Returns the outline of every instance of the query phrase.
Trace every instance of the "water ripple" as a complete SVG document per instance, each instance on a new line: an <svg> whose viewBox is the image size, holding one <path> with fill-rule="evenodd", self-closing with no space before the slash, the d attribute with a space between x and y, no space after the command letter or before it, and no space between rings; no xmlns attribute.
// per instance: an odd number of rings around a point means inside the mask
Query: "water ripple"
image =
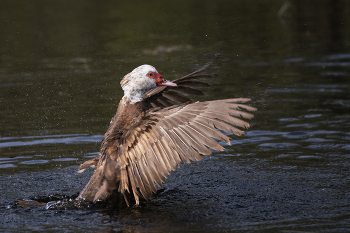
<svg viewBox="0 0 350 233"><path fill-rule="evenodd" d="M350 67L350 62L311 62L309 63L305 63L305 66L309 66L313 67L311 66L320 67Z"/></svg>
<svg viewBox="0 0 350 233"><path fill-rule="evenodd" d="M34 164L40 164L47 163L50 161L48 160L28 160L30 161L25 161L18 163L21 164L25 164L29 165Z"/></svg>
<svg viewBox="0 0 350 233"><path fill-rule="evenodd" d="M299 145L295 143L291 143L283 142L281 143L265 143L259 144L259 146L266 147L282 148L286 148L295 147Z"/></svg>
<svg viewBox="0 0 350 233"><path fill-rule="evenodd" d="M37 137L39 136L27 137L14 137L2 138L1 140L7 142L1 142L0 144L0 148L13 147L22 146L26 146L42 144L56 144L60 143L67 144L77 143L92 142L100 142L102 138L102 135L80 136L64 135L56 135L52 136L43 136ZM18 142L16 139L33 139L35 138L42 138L44 139L34 140L25 140L27 141L18 140ZM7 141L5 140L7 140L12 140L11 141Z"/></svg>

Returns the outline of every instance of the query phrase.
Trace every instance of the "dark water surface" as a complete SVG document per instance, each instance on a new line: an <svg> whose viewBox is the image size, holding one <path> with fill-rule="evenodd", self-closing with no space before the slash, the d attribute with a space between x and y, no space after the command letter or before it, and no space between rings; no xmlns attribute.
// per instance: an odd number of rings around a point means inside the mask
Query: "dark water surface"
<svg viewBox="0 0 350 233"><path fill-rule="evenodd" d="M23 1L1 0L0 8L0 232L26 231L61 232L176 232L196 231L209 232L226 231L293 232L297 231L320 232L350 232L350 1L340 1L136 1ZM167 182L151 200L138 207L127 208L120 204L112 208L99 205L78 208L65 206L86 184L93 170L80 174L76 172L79 164L97 154L102 136L117 108L117 103L123 94L119 85L120 79L134 68L142 64L152 64L166 78L172 80L197 69L211 61L218 67L212 87L205 89L208 94L195 100L207 100L250 96L252 105L259 109L244 137L233 137L232 144L223 152L216 152L199 162L183 165L168 177ZM45 206L22 205L30 202Z"/></svg>

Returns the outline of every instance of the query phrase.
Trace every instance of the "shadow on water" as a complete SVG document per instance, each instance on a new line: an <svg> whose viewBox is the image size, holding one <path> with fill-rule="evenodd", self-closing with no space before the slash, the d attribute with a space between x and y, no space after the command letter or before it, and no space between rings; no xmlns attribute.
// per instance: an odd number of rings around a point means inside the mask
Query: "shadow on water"
<svg viewBox="0 0 350 233"><path fill-rule="evenodd" d="M118 232L257 231L348 232L350 228L350 145L350 102L349 98L350 56L350 21L347 15L350 5L347 1L259 1L255 2L217 1L196 1L131 3L126 1L106 1L103 5L93 1L79 1L68 4L58 0L51 3L39 0L31 2L1 1L0 66L0 231L91 232ZM77 173L78 165L98 153L101 139L121 97L120 78L138 65L146 63L153 64L162 75L171 80L194 70L212 61L219 67L206 96L196 99L201 101L237 97L250 97L258 111L250 122L252 126L243 137L232 137L231 146L224 145L227 150L203 157L203 161L183 165L168 177L167 181L149 201L143 201L140 206L126 207L124 202L118 199L110 203L85 203L74 200L93 174L93 168L81 174ZM145 17L145 12L156 12L157 17Z"/></svg>

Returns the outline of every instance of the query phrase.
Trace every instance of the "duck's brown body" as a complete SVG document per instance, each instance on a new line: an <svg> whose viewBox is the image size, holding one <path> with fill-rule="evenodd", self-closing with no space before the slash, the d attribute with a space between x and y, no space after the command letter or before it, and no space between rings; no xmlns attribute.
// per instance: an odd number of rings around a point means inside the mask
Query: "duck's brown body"
<svg viewBox="0 0 350 233"><path fill-rule="evenodd" d="M188 162L201 159L199 153L205 155L211 154L210 148L222 151L224 147L211 138L224 141L230 145L230 139L219 130L242 136L243 132L235 127L249 128L249 124L236 117L249 118L254 117L250 114L240 110L244 109L255 112L255 108L240 103L250 101L242 98L191 103L188 98L177 93L202 94L202 92L188 87L191 86L202 86L207 84L193 80L211 77L206 75L196 75L204 70L200 70L174 81L179 86L175 87L157 87L143 94L143 100L132 104L127 99L123 98L120 103L116 114L113 118L108 129L103 138L100 152L97 157L82 164L80 170L85 170L88 166L95 165L97 169L87 185L81 192L79 197L89 201L104 200L110 196L113 191L117 190L125 195L125 191L133 192L137 205L140 197L149 198L157 190L155 183L160 186L165 182L166 176L182 162ZM177 105L174 101L185 103Z"/></svg>
<svg viewBox="0 0 350 233"><path fill-rule="evenodd" d="M84 163L80 168L82 170L93 165L98 167L89 182L81 192L79 196L80 197L90 201L103 200L117 188L120 182L120 165L119 160L121 149L119 146L127 133L131 129L140 122L141 122L145 111L144 104L141 102L133 104L123 104L123 101L120 101L118 109L115 116L112 119L109 127L102 140L102 143L99 155L95 158Z"/></svg>

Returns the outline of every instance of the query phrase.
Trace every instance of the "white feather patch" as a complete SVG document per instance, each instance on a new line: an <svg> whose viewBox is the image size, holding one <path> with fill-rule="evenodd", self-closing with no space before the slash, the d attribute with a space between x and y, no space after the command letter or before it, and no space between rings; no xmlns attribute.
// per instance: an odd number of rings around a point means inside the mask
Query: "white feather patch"
<svg viewBox="0 0 350 233"><path fill-rule="evenodd" d="M143 99L142 97L145 92L155 87L156 87L156 80L148 77L147 75L150 71L158 73L156 69L152 66L148 65L141 65L133 70L133 71L126 75L124 77L120 83L124 92L123 101L123 103L129 102L132 104L142 101Z"/></svg>

